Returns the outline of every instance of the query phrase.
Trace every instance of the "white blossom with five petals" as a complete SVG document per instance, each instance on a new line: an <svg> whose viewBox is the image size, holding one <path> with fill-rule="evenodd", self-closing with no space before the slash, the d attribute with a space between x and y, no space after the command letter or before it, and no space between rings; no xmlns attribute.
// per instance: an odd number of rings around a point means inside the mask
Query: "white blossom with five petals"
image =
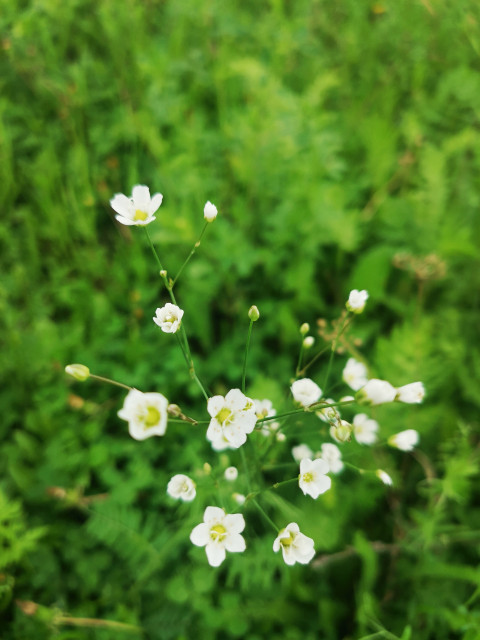
<svg viewBox="0 0 480 640"><path fill-rule="evenodd" d="M211 397L208 401L207 408L211 418L206 436L215 450L222 450L226 448L238 448L246 442L247 435L253 431L257 420L253 401L247 397L238 389L232 389L224 397L219 395Z"/></svg>
<svg viewBox="0 0 480 640"><path fill-rule="evenodd" d="M331 443L323 443L321 446L321 451L316 454L316 458L320 458L328 464L330 472L336 474L340 472L345 467L341 459L341 452L339 448L335 445Z"/></svg>
<svg viewBox="0 0 480 640"><path fill-rule="evenodd" d="M368 382L368 372L365 365L354 358L349 358L343 371L342 376L344 382L354 390L357 391L363 387Z"/></svg>
<svg viewBox="0 0 480 640"><path fill-rule="evenodd" d="M171 478L167 486L167 493L173 498L188 502L193 500L196 495L196 486L194 480L183 474L177 474Z"/></svg>
<svg viewBox="0 0 480 640"><path fill-rule="evenodd" d="M180 327L181 321L184 314L184 311L177 306L171 303L166 303L163 308L156 308L156 315L152 320L166 333L175 333Z"/></svg>
<svg viewBox="0 0 480 640"><path fill-rule="evenodd" d="M147 393L143 393L135 389L131 389L125 399L122 409L118 412L118 416L122 419L128 421L130 435L137 440L143 440L154 435L163 436L167 427L167 413L168 401L162 394L153 392Z"/></svg>
<svg viewBox="0 0 480 640"><path fill-rule="evenodd" d="M247 546L241 533L245 527L245 521L242 514L226 514L224 510L218 507L210 506L205 509L204 516L204 522L196 526L192 531L190 535L190 539L193 544L197 546L204 546L209 564L214 567L219 566L225 559L226 555L226 551L233 552L243 552Z"/></svg>
<svg viewBox="0 0 480 640"><path fill-rule="evenodd" d="M143 185L137 185L133 187L132 194L130 198L123 194L117 193L110 201L110 205L118 215L114 216L119 223L129 226L136 225L145 226L156 219L154 215L162 203L163 195L157 192L151 199L149 188Z"/></svg>
<svg viewBox="0 0 480 640"><path fill-rule="evenodd" d="M305 495L310 495L313 499L317 499L319 495L323 494L331 488L331 478L326 475L329 471L329 464L322 458L312 460L307 458L303 458L300 463L299 486Z"/></svg>
<svg viewBox="0 0 480 640"><path fill-rule="evenodd" d="M295 401L299 403L304 407L306 407L318 401L322 395L322 390L314 381L308 378L305 378L294 381L290 388Z"/></svg>
<svg viewBox="0 0 480 640"><path fill-rule="evenodd" d="M297 523L289 523L285 528L280 531L273 544L273 551L278 552L281 548L284 561L288 565L293 565L297 562L303 564L307 564L311 561L315 554L314 545L314 540L301 533Z"/></svg>

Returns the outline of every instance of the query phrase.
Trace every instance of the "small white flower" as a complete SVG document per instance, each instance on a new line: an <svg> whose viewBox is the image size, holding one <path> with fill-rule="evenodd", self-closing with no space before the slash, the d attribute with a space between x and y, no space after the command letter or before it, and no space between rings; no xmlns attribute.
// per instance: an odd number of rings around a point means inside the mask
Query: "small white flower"
<svg viewBox="0 0 480 640"><path fill-rule="evenodd" d="M391 446L407 452L412 450L418 444L419 440L419 435L417 431L412 429L409 429L398 433L392 436L388 440L388 444Z"/></svg>
<svg viewBox="0 0 480 640"><path fill-rule="evenodd" d="M152 320L166 333L174 333L179 329L182 318L185 312L177 306L171 303L166 303L164 307L156 309L156 316Z"/></svg>
<svg viewBox="0 0 480 640"><path fill-rule="evenodd" d="M303 345L304 349L308 349L312 347L314 345L315 339L313 336L306 336L303 341Z"/></svg>
<svg viewBox="0 0 480 640"><path fill-rule="evenodd" d="M377 405L394 401L397 391L389 382L377 379L372 379L367 382L367 384L358 391L355 398L360 404L371 405Z"/></svg>
<svg viewBox="0 0 480 640"><path fill-rule="evenodd" d="M167 488L167 492L172 498L187 501L192 501L196 495L196 486L193 480L184 474L177 474L170 479Z"/></svg>
<svg viewBox="0 0 480 640"><path fill-rule="evenodd" d="M137 440L143 440L151 436L156 435L163 436L167 427L167 413L168 401L162 394L153 392L147 393L143 393L133 388L126 396L123 407L117 414L120 418L129 422L129 432L132 437Z"/></svg>
<svg viewBox="0 0 480 640"><path fill-rule="evenodd" d="M281 432L276 434L276 439L278 442L282 442L286 441L286 435L283 433Z"/></svg>
<svg viewBox="0 0 480 640"><path fill-rule="evenodd" d="M355 416L353 420L353 432L358 443L367 445L371 445L377 441L377 432L379 428L378 422L370 418L365 414L362 413Z"/></svg>
<svg viewBox="0 0 480 640"><path fill-rule="evenodd" d="M322 391L318 385L312 380L308 378L304 378L296 381L291 386L291 390L295 401L306 407L318 401L322 395Z"/></svg>
<svg viewBox="0 0 480 640"><path fill-rule="evenodd" d="M117 214L115 217L118 222L125 225L146 225L156 219L154 215L162 203L163 198L162 194L156 193L151 199L148 186L137 185L133 187L131 199L123 194L116 194L110 201L111 206Z"/></svg>
<svg viewBox="0 0 480 640"><path fill-rule="evenodd" d="M354 390L357 391L367 383L368 379L368 374L366 366L353 358L349 358L343 371L342 376L344 382Z"/></svg>
<svg viewBox="0 0 480 640"><path fill-rule="evenodd" d="M375 473L376 475L382 483L388 486L392 486L393 485L393 481L389 474L384 471L380 469L377 469Z"/></svg>
<svg viewBox="0 0 480 640"><path fill-rule="evenodd" d="M218 211L217 210L216 206L209 201L206 202L204 209L204 217L208 222L212 222L217 216Z"/></svg>
<svg viewBox="0 0 480 640"><path fill-rule="evenodd" d="M253 401L247 397L238 389L232 389L224 397L219 395L211 397L208 401L207 408L211 418L206 436L215 450L222 450L228 448L238 448L246 442L246 436L253 431L257 420Z"/></svg>
<svg viewBox="0 0 480 640"><path fill-rule="evenodd" d="M338 407L331 407L327 406L315 412L317 416L324 422L330 423L334 423L341 419L340 412L338 411ZM335 404L335 401L332 399L326 399L325 402L327 405L331 404Z"/></svg>
<svg viewBox="0 0 480 640"><path fill-rule="evenodd" d="M335 445L330 443L323 443L321 446L321 452L315 455L328 463L330 472L336 474L340 472L345 467L341 459L341 452L339 448Z"/></svg>
<svg viewBox="0 0 480 640"><path fill-rule="evenodd" d="M342 443L350 441L351 437L352 428L351 424L344 420L340 420L335 424L331 426L329 432L331 437L337 442Z"/></svg>
<svg viewBox="0 0 480 640"><path fill-rule="evenodd" d="M225 479L229 481L234 481L237 479L238 475L238 470L235 466L230 466L225 470L224 475Z"/></svg>
<svg viewBox="0 0 480 640"><path fill-rule="evenodd" d="M297 523L289 523L285 528L280 531L273 544L273 548L274 552L278 552L281 548L284 561L288 565L293 565L297 562L303 564L307 564L311 561L315 554L314 545L314 540L301 533Z"/></svg>
<svg viewBox="0 0 480 640"><path fill-rule="evenodd" d="M347 309L352 312L357 314L362 312L365 306L367 300L369 296L366 290L359 291L355 289L350 292L348 300L346 304Z"/></svg>
<svg viewBox="0 0 480 640"><path fill-rule="evenodd" d="M271 401L267 399L262 400L254 399L255 413L259 420L268 417L272 417L276 415L276 410L274 409ZM264 436L268 436L278 429L279 423L275 421L268 421L263 423L260 431Z"/></svg>
<svg viewBox="0 0 480 640"><path fill-rule="evenodd" d="M232 497L238 505L239 504L244 504L246 499L247 499L246 496L243 495L243 493L234 493L233 492Z"/></svg>
<svg viewBox="0 0 480 640"><path fill-rule="evenodd" d="M292 448L292 456L296 462L300 462L304 458L313 458L313 452L308 445L304 444L300 444Z"/></svg>
<svg viewBox="0 0 480 640"><path fill-rule="evenodd" d="M224 560L226 556L226 551L233 552L243 552L246 547L245 541L241 533L245 527L245 521L242 514L226 514L224 510L217 507L209 506L204 513L204 522L196 526L192 531L190 537L191 542L197 546L205 546L207 558L210 565L216 567L220 565Z"/></svg>
<svg viewBox="0 0 480 640"><path fill-rule="evenodd" d="M329 471L329 465L323 458L312 460L304 457L300 463L299 486L305 495L310 495L314 500L331 488L331 478L326 475Z"/></svg>
<svg viewBox="0 0 480 640"><path fill-rule="evenodd" d="M421 403L425 395L425 391L424 386L422 382L414 382L401 387L397 388L397 394L395 400L400 402L407 403Z"/></svg>

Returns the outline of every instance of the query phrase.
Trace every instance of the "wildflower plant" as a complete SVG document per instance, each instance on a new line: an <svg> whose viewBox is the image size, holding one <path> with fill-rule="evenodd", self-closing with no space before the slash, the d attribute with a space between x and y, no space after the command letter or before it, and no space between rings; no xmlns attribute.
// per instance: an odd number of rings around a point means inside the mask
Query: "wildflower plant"
<svg viewBox="0 0 480 640"><path fill-rule="evenodd" d="M331 381L332 367L338 344L366 309L369 295L366 290L351 290L339 318L333 321L334 332L318 331L325 344L315 347L320 340L308 335L311 326L304 321L300 327L299 355L296 368L279 374L286 396L284 406L274 406L271 398L250 398L247 382L249 348L255 322L268 320L253 304L243 316L248 323L241 378L223 395L210 393L218 381L201 379L197 372L186 328L196 320L185 314L176 297L176 286L183 271L199 246L206 230L221 215L214 204L207 202L203 210L204 224L199 237L174 278L170 276L146 228L153 221L164 196L158 193L151 197L149 187L136 185L130 198L122 194L115 195L110 202L121 225L142 226L169 301L160 300L152 320L167 336L158 331L159 340L177 341L193 385L197 385L202 395L202 404L194 418L178 397L173 404L165 397L166 389L142 390L90 372L87 366L79 364L66 365L66 372L78 381L93 380L110 383L126 390L123 406L118 411L119 418L127 422L130 436L139 441L155 436L163 437L162 446L169 450L168 422L179 423L190 429L190 437L208 442L209 459L201 469L179 469L162 489L170 496L172 502L199 503L204 515L201 524L194 523L192 514L190 541L197 547L205 547L207 561L214 568L226 561L227 552L248 552L251 536L249 523L257 513L263 518L273 552L281 551L286 565L308 564L315 556L315 540L308 536L308 510L322 508L311 501L318 501L346 476L348 471L361 474L355 481L374 481L387 489L393 482L388 472L378 468L378 456L389 446L404 452L412 451L419 441L417 430L408 429L386 439L374 412L377 405L398 402L413 404L422 402L425 392L422 382L408 381L398 388L389 382L375 377L356 350L343 362L341 380ZM266 499L268 492L285 490L296 497L305 510L304 534L297 522L286 523L287 515L275 509L275 503ZM303 420L317 425L314 433L304 432L301 426ZM355 456L369 461L365 468L358 466ZM188 519L188 503L181 512ZM232 354L232 358L242 358L241 354ZM291 418L296 418L294 431Z"/></svg>

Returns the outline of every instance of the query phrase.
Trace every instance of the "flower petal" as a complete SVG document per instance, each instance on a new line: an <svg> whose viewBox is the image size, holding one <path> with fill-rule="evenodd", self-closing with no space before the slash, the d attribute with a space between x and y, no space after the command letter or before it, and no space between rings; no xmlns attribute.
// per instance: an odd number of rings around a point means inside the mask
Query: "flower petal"
<svg viewBox="0 0 480 640"><path fill-rule="evenodd" d="M244 530L245 526L245 522L244 518L242 514L227 514L224 518L223 523L229 533L234 534L239 534Z"/></svg>
<svg viewBox="0 0 480 640"><path fill-rule="evenodd" d="M117 193L110 201L110 205L114 210L117 213L129 219L132 219L134 212L131 201L128 197L123 194Z"/></svg>
<svg viewBox="0 0 480 640"><path fill-rule="evenodd" d="M152 198L150 204L148 208L148 213L151 215L155 213L158 209L162 203L163 199L163 195L159 193L156 193Z"/></svg>
<svg viewBox="0 0 480 640"><path fill-rule="evenodd" d="M240 411L244 409L247 403L247 399L245 395L238 389L232 389L226 394L225 399L225 405L233 411Z"/></svg>
<svg viewBox="0 0 480 640"><path fill-rule="evenodd" d="M142 185L135 185L132 190L132 198L135 209L139 209L147 214L150 204L150 196L149 187Z"/></svg>
<svg viewBox="0 0 480 640"><path fill-rule="evenodd" d="M190 539L193 544L197 546L204 546L208 544L210 540L209 529L208 525L204 523L201 523L195 527L192 531L190 535Z"/></svg>
<svg viewBox="0 0 480 640"><path fill-rule="evenodd" d="M224 546L218 543L210 542L205 548L208 561L211 566L216 567L220 565L224 560L226 556L226 552Z"/></svg>
<svg viewBox="0 0 480 640"><path fill-rule="evenodd" d="M210 415L214 418L221 410L225 404L225 400L223 396L217 395L209 398L207 405L207 410Z"/></svg>
<svg viewBox="0 0 480 640"><path fill-rule="evenodd" d="M243 552L246 548L246 544L244 538L238 532L227 537L225 541L225 547L227 551L232 552Z"/></svg>
<svg viewBox="0 0 480 640"><path fill-rule="evenodd" d="M204 516L204 522L208 525L217 524L215 523L223 522L225 515L225 511L218 507L210 506L205 509Z"/></svg>

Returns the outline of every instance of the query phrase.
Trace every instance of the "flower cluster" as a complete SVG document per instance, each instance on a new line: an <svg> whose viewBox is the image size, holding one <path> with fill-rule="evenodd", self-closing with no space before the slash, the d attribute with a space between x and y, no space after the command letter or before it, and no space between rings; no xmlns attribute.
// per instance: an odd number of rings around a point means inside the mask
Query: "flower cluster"
<svg viewBox="0 0 480 640"><path fill-rule="evenodd" d="M394 482L384 469L361 469L352 464L352 456L342 458L342 448L352 443L353 452L366 452L365 446L379 446L380 424L366 412L378 405L395 402L417 404L423 401L426 392L421 381L396 387L386 380L370 377L366 364L350 356L342 371L342 380L355 394L332 399L332 392L338 385L328 385L333 356L344 333L356 317L364 311L369 295L366 290L352 290L338 320L333 322L334 332L329 338L319 330L319 335L329 342L330 358L321 379L322 388L304 373L323 354L322 349L303 366L303 359L314 350L315 337L305 335L311 330L308 322L300 326L300 355L295 378L290 385L290 405L285 413L278 413L269 399L252 399L246 395L246 371L249 342L253 324L261 318L258 308L253 304L248 311L249 326L241 388L233 388L224 395L210 395L196 373L183 321L184 311L178 306L173 290L179 276L198 246L205 230L217 218L217 207L208 200L203 209L204 224L201 235L174 279L169 277L147 233L164 284L171 301L156 309L153 321L165 334L175 333L190 373L205 398L204 413L208 420L190 418L175 404L169 404L165 396L157 392L144 392L93 374L86 365L74 364L66 366L66 372L80 383L93 378L129 389L118 417L127 422L130 435L136 440L165 435L168 420L195 425L195 434L201 432L215 452L220 452L220 470L206 462L190 476L179 472L171 477L166 488L168 499L189 503L206 493L210 496L222 482L224 486L220 496L220 505L227 494L235 511L247 509L252 500L272 526L273 522L260 504L262 492L289 483L296 483L302 494L316 500L332 488L332 477L351 467L364 474L370 474L388 487ZM247 526L243 513L228 513L222 508L210 505L205 508L202 522L192 529L190 539L194 546L204 547L208 563L215 568L224 562L227 552L240 553L246 550L246 541L242 534ZM130 226L145 226L153 222L164 197L158 192L151 197L148 186L135 185L131 197L116 193L110 201L118 222ZM275 526L274 552L282 551L283 560L288 565L309 563L315 555L314 540L303 534L295 521L280 530ZM387 445L404 452L412 451L419 441L419 434L412 428L387 437ZM293 438L291 451L294 461L262 466L274 446L281 452L281 442ZM314 448L302 441L300 419L304 417L317 425ZM290 466L297 467L297 476L268 486L271 471ZM243 449L240 471L235 464L236 450L247 444L252 451L248 458ZM287 432L287 421L294 413L297 427ZM341 348L358 357L356 349L347 342ZM245 490L245 495L232 489ZM248 473L256 465L255 473ZM363 409L357 413L356 405Z"/></svg>

